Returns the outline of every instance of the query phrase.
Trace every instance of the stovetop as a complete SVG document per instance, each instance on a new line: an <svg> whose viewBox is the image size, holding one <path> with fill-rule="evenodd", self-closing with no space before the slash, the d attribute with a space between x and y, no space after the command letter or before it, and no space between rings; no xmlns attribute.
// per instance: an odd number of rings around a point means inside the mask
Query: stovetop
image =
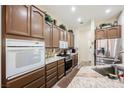
<svg viewBox="0 0 124 93"><path fill-rule="evenodd" d="M66 57L65 58L66 62L67 60L71 60L72 58L73 57L69 54L63 55L64 54L60 54L56 56Z"/></svg>

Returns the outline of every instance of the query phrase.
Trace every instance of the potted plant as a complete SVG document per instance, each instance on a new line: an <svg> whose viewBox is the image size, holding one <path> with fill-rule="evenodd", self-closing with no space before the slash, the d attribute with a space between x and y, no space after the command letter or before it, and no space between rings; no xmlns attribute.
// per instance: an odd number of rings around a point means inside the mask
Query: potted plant
<svg viewBox="0 0 124 93"><path fill-rule="evenodd" d="M64 30L66 30L66 29L65 25L62 24L58 26L60 27L60 28Z"/></svg>

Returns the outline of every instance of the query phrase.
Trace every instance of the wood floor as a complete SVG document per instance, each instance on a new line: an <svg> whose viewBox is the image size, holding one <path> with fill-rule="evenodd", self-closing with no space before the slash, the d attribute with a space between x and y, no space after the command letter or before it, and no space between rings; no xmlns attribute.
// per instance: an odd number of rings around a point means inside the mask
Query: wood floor
<svg viewBox="0 0 124 93"><path fill-rule="evenodd" d="M55 88L66 88L70 83L75 76L79 70L79 68L75 67L72 71L65 76L52 87Z"/></svg>

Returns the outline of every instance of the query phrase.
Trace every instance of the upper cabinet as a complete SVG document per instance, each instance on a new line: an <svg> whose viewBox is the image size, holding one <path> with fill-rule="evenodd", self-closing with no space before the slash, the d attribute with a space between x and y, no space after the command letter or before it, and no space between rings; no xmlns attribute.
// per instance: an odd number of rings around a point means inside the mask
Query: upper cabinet
<svg viewBox="0 0 124 93"><path fill-rule="evenodd" d="M30 35L30 26L29 28L30 24L30 6L21 5L19 6L14 5L12 6L6 6L6 11L5 9L6 13L6 33L9 34L21 35L28 36Z"/></svg>
<svg viewBox="0 0 124 93"><path fill-rule="evenodd" d="M116 38L120 38L121 36L121 30L120 26L116 26L118 27L113 27L109 29L108 28L107 35L108 39Z"/></svg>
<svg viewBox="0 0 124 93"><path fill-rule="evenodd" d="M74 46L74 36L72 32L67 32L67 37L68 47L73 48Z"/></svg>
<svg viewBox="0 0 124 93"><path fill-rule="evenodd" d="M108 39L121 38L121 26L117 26L113 27L104 29L97 29L95 33L96 40L99 39Z"/></svg>
<svg viewBox="0 0 124 93"><path fill-rule="evenodd" d="M44 15L39 9L34 6L18 5L20 6L16 5L11 5L13 6L9 5L11 6L3 6L5 7L6 25L6 33L8 34L21 36L25 36L37 38L44 38Z"/></svg>
<svg viewBox="0 0 124 93"><path fill-rule="evenodd" d="M48 47L52 47L52 24L46 22L45 25L45 46Z"/></svg>
<svg viewBox="0 0 124 93"><path fill-rule="evenodd" d="M100 29L101 30L96 30L96 39L106 39L107 37L106 31L107 32L108 31L104 30Z"/></svg>
<svg viewBox="0 0 124 93"><path fill-rule="evenodd" d="M45 24L44 19L44 15L40 10L33 6L31 8L31 36L33 37L44 38L44 22Z"/></svg>
<svg viewBox="0 0 124 93"><path fill-rule="evenodd" d="M71 47L71 37L70 32L67 32L67 37L68 47Z"/></svg>
<svg viewBox="0 0 124 93"><path fill-rule="evenodd" d="M73 33L70 33L71 37L71 48L75 47L74 46L74 37Z"/></svg>
<svg viewBox="0 0 124 93"><path fill-rule="evenodd" d="M60 30L60 40L63 41L65 40L64 35L64 30L60 29L59 32Z"/></svg>
<svg viewBox="0 0 124 93"><path fill-rule="evenodd" d="M59 47L59 39L60 35L59 37L60 33L58 32L60 32L57 26L53 26L53 31L52 35L53 39L53 47Z"/></svg>

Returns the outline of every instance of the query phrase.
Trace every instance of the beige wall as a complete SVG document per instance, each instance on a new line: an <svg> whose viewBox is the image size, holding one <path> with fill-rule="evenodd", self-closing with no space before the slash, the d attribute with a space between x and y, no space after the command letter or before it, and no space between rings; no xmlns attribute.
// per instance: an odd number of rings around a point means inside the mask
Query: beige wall
<svg viewBox="0 0 124 93"><path fill-rule="evenodd" d="M94 29L93 31L94 27L93 28L94 24L93 21L89 23L82 26L80 29L76 30L74 34L75 34L75 48L78 48L79 60L79 65L88 65L89 63L90 60L93 64L94 60L94 55L93 57L94 48L92 44L91 46L91 42L94 42Z"/></svg>
<svg viewBox="0 0 124 93"><path fill-rule="evenodd" d="M116 19L117 21L118 15L116 15L108 19L104 20L97 21L91 20L91 22L83 26L75 32L75 47L79 48L78 49L79 55L79 64L85 64L91 62L92 66L94 63L94 46L95 34L95 30L96 26L97 26L102 23L113 23Z"/></svg>
<svg viewBox="0 0 124 93"><path fill-rule="evenodd" d="M62 20L60 20L58 16L56 16L49 12L47 12L45 6L40 5L36 5L37 7L43 11L48 13L51 17L57 20L57 25L59 25L63 23Z"/></svg>
<svg viewBox="0 0 124 93"><path fill-rule="evenodd" d="M96 26L98 27L100 24L105 23L114 23L112 22L117 21L119 14L118 14L114 16L105 20L103 20L95 21Z"/></svg>

